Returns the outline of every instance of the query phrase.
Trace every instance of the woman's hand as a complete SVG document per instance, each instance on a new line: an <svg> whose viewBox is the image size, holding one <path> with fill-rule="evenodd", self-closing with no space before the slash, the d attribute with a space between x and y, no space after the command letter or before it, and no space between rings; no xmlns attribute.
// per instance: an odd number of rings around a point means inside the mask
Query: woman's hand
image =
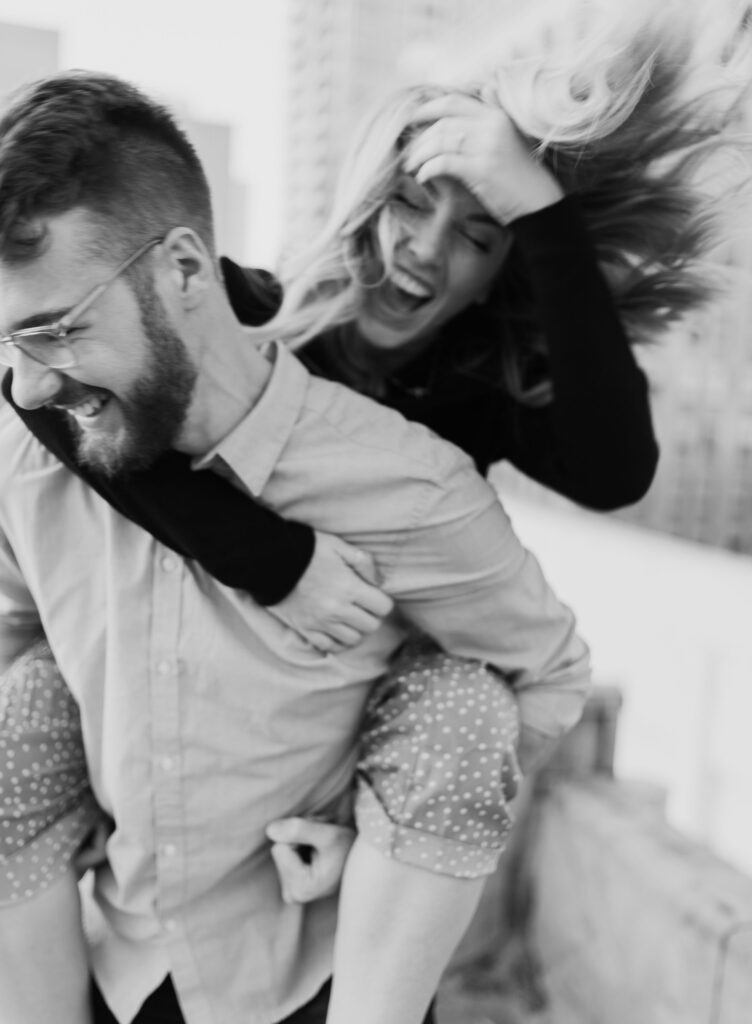
<svg viewBox="0 0 752 1024"><path fill-rule="evenodd" d="M335 824L297 817L279 820L271 823L266 830L268 838L273 841L271 852L278 874L283 898L286 903L306 903L335 893L339 887L345 863L356 834L352 829Z"/></svg>
<svg viewBox="0 0 752 1024"><path fill-rule="evenodd" d="M419 111L417 120L430 123L408 146L405 170L422 183L439 176L448 176L460 181L499 223L506 225L518 218L553 204L563 196L563 190L549 170L531 152L510 118L497 104L461 95L451 95L426 102Z"/></svg>
<svg viewBox="0 0 752 1024"><path fill-rule="evenodd" d="M268 610L322 653L331 653L355 646L367 635L375 631L383 619L393 609L393 601L379 589L378 571L371 555L335 536L317 531L314 555L305 573L291 594Z"/></svg>

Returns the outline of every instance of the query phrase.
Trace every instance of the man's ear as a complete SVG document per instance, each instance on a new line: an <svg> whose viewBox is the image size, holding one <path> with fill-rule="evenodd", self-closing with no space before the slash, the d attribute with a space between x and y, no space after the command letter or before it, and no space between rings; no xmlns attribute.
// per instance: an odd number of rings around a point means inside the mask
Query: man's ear
<svg viewBox="0 0 752 1024"><path fill-rule="evenodd" d="M216 272L213 259L202 239L194 230L186 227L178 227L171 230L166 236L162 246L163 258L166 262L169 283L175 291L173 293L185 311L195 308L203 302L212 283L216 283Z"/></svg>

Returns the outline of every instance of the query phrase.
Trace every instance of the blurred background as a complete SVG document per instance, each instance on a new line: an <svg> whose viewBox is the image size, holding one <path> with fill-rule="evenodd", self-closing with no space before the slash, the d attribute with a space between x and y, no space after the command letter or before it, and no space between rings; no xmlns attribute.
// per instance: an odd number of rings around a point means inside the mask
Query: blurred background
<svg viewBox="0 0 752 1024"><path fill-rule="evenodd" d="M597 680L618 686L625 697L616 750L616 774L666 786L670 822L752 875L752 817L748 814L752 767L752 461L752 225L743 222L718 258L737 268L734 286L704 313L642 357L653 384L655 414L662 451L660 471L650 494L635 508L609 517L587 513L535 487L505 468L495 477L520 535L538 555L552 583L575 610L593 650ZM0 0L0 94L58 68L79 67L110 71L133 81L175 109L205 162L213 189L220 250L246 263L273 268L281 250L313 231L326 213L343 147L365 109L386 91L430 67L435 54L483 30L486 17L509 6L506 0L221 0L191 6L172 0L131 0L125 5L89 0Z"/></svg>

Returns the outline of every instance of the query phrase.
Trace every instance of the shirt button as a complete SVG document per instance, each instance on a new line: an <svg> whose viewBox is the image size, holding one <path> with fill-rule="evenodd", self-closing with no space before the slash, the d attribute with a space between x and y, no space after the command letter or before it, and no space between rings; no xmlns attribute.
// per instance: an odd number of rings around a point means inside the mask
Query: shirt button
<svg viewBox="0 0 752 1024"><path fill-rule="evenodd" d="M174 758L166 756L161 759L160 764L163 771L168 772L172 771L174 764Z"/></svg>
<svg viewBox="0 0 752 1024"><path fill-rule="evenodd" d="M177 847L171 843L166 843L162 848L163 854L167 857L174 857L177 851Z"/></svg>
<svg viewBox="0 0 752 1024"><path fill-rule="evenodd" d="M169 573L173 571L176 567L176 561L173 557L169 556L164 556L161 561L161 566L164 572Z"/></svg>
<svg viewBox="0 0 752 1024"><path fill-rule="evenodd" d="M157 668L157 672L161 675L166 675L170 673L171 669L171 665L169 661L163 660L158 663Z"/></svg>

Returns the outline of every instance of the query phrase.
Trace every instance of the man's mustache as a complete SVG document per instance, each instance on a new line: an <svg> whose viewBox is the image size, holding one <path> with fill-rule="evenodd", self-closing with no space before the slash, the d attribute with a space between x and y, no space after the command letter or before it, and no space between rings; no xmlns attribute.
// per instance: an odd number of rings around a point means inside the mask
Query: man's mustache
<svg viewBox="0 0 752 1024"><path fill-rule="evenodd" d="M104 389L92 387L73 381L66 381L50 402L49 406L56 409L63 409L73 407L90 397L105 397L110 393Z"/></svg>

